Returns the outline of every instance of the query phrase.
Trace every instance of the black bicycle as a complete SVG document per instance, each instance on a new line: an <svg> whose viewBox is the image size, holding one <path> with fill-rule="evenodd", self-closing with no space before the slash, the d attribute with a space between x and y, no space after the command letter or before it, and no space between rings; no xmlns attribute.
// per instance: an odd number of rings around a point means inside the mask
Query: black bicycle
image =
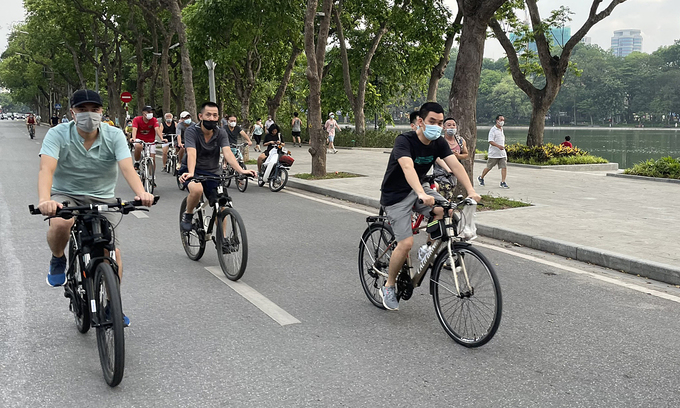
<svg viewBox="0 0 680 408"><path fill-rule="evenodd" d="M241 217L232 204L232 200L226 192L225 183L232 178L241 178L245 176L230 174L223 174L219 176L195 175L191 181L195 182L208 181L218 181L217 196L214 202L206 199L204 194L194 211L191 230L185 232L180 226L180 233L183 247L188 257L193 260L197 261L203 256L207 242L212 240L216 248L220 265L223 272L228 279L235 281L241 278L246 269L248 257L248 242L244 223ZM187 198L185 197L180 206L180 223L187 206ZM213 208L212 216L206 213L209 207Z"/></svg>
<svg viewBox="0 0 680 408"><path fill-rule="evenodd" d="M123 314L119 288L118 266L116 260L114 231L103 212L116 212L124 214L137 210L148 211L148 208L139 208L141 201L124 202L117 198L117 204L103 205L68 206L68 203L63 203L63 207L57 211L55 216L47 217L46 220L57 217L67 219L76 218L71 230L68 251L68 266L64 288L64 296L70 299L69 309L74 314L76 326L80 333L87 333L90 327L96 328L96 333L100 362L105 380L109 386L114 387L120 383L123 377L125 360L124 329ZM29 209L31 214L40 215L41 211L30 204ZM155 204L159 197L155 196Z"/></svg>

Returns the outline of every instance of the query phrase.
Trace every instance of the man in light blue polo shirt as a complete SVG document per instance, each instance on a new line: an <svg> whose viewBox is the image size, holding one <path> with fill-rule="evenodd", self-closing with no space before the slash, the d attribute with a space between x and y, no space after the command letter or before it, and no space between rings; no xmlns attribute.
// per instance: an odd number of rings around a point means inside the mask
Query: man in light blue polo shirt
<svg viewBox="0 0 680 408"><path fill-rule="evenodd" d="M125 136L120 129L101 122L102 118L102 102L99 94L91 90L79 90L74 93L71 102L73 121L60 124L50 129L44 139L40 153L40 168L38 180L39 208L42 214L49 216L55 214L62 202L67 201L72 205L81 205L113 202L119 168L130 187L144 206L151 206L153 202L153 195L146 192L133 166ZM50 220L47 238L52 254L47 281L49 285L56 287L65 284L66 258L64 254L74 220L67 220L60 218L54 218ZM115 254L119 264L119 276L122 276L122 259L118 247ZM118 223L113 219L112 226ZM106 214L111 217L117 214Z"/></svg>

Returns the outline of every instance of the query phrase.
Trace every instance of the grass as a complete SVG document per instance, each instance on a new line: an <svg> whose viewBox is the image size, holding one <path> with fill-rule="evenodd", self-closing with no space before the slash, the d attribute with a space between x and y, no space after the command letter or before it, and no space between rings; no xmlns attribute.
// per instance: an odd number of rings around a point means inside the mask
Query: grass
<svg viewBox="0 0 680 408"><path fill-rule="evenodd" d="M244 164L249 165L256 165L257 163L257 159L251 159L244 162L246 163Z"/></svg>
<svg viewBox="0 0 680 408"><path fill-rule="evenodd" d="M478 211L488 211L501 210L511 208L517 208L531 206L531 204L526 203L519 201L512 200L504 197L496 197L489 195L482 195L481 206L476 207Z"/></svg>
<svg viewBox="0 0 680 408"><path fill-rule="evenodd" d="M584 156L569 156L552 158L546 161L541 161L534 159L526 159L514 158L509 160L509 162L514 163L545 166L556 165L565 165L588 164L592 164L609 163L606 159L596 156L586 155Z"/></svg>
<svg viewBox="0 0 680 408"><path fill-rule="evenodd" d="M307 173L301 173L293 175L295 177L306 180L325 180L330 179L347 178L360 177L360 175L352 173L344 172L334 172L336 173L329 172L325 176L319 177L315 177L311 175L313 174Z"/></svg>
<svg viewBox="0 0 680 408"><path fill-rule="evenodd" d="M624 170L625 174L637 175L651 177L661 178L680 179L680 158L673 158L669 156L657 160L651 159L644 162L637 163L631 168Z"/></svg>

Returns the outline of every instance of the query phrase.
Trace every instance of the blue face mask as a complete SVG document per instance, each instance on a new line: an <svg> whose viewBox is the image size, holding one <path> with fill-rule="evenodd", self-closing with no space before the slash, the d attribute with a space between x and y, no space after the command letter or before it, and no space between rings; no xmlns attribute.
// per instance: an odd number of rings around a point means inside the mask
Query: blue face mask
<svg viewBox="0 0 680 408"><path fill-rule="evenodd" d="M191 119L186 119L185 118L184 123L188 125L191 124Z"/></svg>
<svg viewBox="0 0 680 408"><path fill-rule="evenodd" d="M435 125L426 125L424 130L424 134L425 136L428 140L433 141L437 139L441 136L442 128L442 127Z"/></svg>

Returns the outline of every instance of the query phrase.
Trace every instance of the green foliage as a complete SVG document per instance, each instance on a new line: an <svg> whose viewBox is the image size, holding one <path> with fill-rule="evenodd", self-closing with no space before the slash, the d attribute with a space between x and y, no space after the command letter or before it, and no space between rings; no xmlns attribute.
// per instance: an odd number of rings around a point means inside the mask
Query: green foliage
<svg viewBox="0 0 680 408"><path fill-rule="evenodd" d="M669 156L656 160L652 159L636 164L631 168L624 170L625 174L637 175L651 177L665 178L680 179L680 158L673 158Z"/></svg>
<svg viewBox="0 0 680 408"><path fill-rule="evenodd" d="M517 208L531 206L531 204L509 199L504 197L488 195L481 195L482 200L480 202L481 205L477 207L477 211L492 211L505 209L512 208Z"/></svg>
<svg viewBox="0 0 680 408"><path fill-rule="evenodd" d="M520 144L515 144L506 146L507 157L509 162L526 164L541 165L582 164L607 163L605 159L598 157L589 155L587 151L574 147L570 148L565 146L548 143L540 146L528 146Z"/></svg>
<svg viewBox="0 0 680 408"><path fill-rule="evenodd" d="M334 143L337 146L358 147L381 148L392 148L394 145L394 140L402 132L378 130L366 130L365 134L361 135L356 133L349 129L345 129L340 132L336 132Z"/></svg>

